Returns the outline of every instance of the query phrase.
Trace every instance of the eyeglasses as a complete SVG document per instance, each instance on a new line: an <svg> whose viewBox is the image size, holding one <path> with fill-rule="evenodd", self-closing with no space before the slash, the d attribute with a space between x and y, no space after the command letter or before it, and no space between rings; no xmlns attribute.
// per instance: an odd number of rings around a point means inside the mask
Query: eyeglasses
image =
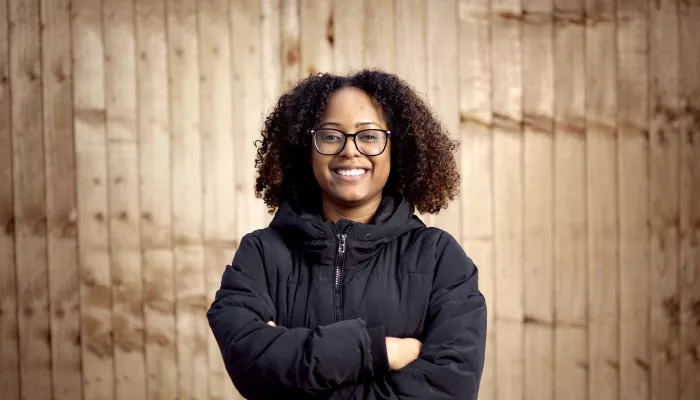
<svg viewBox="0 0 700 400"><path fill-rule="evenodd" d="M373 129L368 129L356 132L355 134L348 134L339 130L325 128L317 130L311 130L313 137L314 146L319 153L325 155L336 155L343 151L349 137L354 139L355 146L360 153L367 156L376 156L382 154L386 148L389 136L391 132L389 130Z"/></svg>

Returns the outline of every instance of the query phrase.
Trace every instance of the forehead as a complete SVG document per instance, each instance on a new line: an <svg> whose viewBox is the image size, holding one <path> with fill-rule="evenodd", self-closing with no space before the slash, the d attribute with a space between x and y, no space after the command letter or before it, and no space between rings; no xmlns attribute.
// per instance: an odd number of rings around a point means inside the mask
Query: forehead
<svg viewBox="0 0 700 400"><path fill-rule="evenodd" d="M344 122L351 123L357 122L361 120L373 120L377 122L383 121L379 107L375 100L364 91L355 87L345 87L336 91L329 97L328 102L324 110L322 118L324 121L329 120L335 120L342 123Z"/></svg>

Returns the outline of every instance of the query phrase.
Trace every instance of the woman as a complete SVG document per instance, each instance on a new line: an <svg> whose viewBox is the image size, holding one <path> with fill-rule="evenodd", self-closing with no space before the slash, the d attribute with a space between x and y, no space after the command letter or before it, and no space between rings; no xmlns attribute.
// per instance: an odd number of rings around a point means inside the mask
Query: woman
<svg viewBox="0 0 700 400"><path fill-rule="evenodd" d="M216 298L207 314L210 326L220 346L227 371L241 394L249 399L476 399L483 366L486 332L486 306L477 284L477 269L454 238L440 229L426 227L413 211L436 213L455 198L460 182L453 153L456 146L427 107L405 82L392 75L376 71L363 71L348 77L321 75L309 77L283 96L265 122L256 162L258 174L255 193L276 213L269 227L244 235L231 265L226 267Z"/></svg>

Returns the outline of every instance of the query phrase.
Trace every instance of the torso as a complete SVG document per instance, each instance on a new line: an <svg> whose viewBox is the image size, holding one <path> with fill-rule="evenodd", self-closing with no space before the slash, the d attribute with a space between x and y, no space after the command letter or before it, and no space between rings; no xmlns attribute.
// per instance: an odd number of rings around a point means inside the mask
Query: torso
<svg viewBox="0 0 700 400"><path fill-rule="evenodd" d="M382 245L370 255L357 253L362 246L349 238L346 243L346 252L351 255L341 270L340 319L362 318L368 327L383 325L388 336L419 338L423 331L424 319L431 293L435 260L436 242L439 236L439 229L416 229L408 232ZM268 228L258 232L263 246L263 257L270 295L276 307L276 324L290 328L299 327L314 328L336 322L338 315L336 308L336 274L335 259L337 243L334 238L324 245L329 253L319 258L311 257L291 238L284 238L276 231Z"/></svg>

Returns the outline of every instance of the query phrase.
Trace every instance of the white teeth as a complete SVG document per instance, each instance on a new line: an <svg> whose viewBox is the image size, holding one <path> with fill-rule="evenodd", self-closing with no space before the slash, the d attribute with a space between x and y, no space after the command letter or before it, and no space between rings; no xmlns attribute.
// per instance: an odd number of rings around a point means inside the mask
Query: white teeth
<svg viewBox="0 0 700 400"><path fill-rule="evenodd" d="M335 171L340 175L347 176L353 176L362 175L367 171L363 169L339 169Z"/></svg>

